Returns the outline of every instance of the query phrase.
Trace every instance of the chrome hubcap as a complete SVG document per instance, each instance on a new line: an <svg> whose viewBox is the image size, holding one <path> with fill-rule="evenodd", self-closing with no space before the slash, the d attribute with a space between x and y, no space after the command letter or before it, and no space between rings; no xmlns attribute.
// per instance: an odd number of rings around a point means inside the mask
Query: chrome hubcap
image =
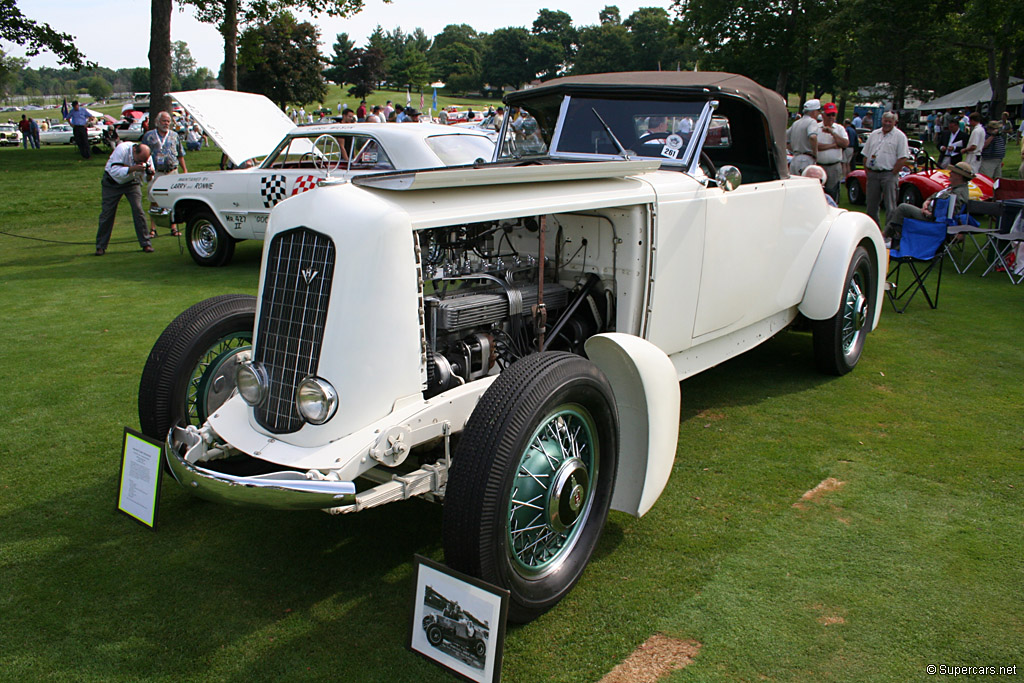
<svg viewBox="0 0 1024 683"><path fill-rule="evenodd" d="M197 223L192 232L191 240L194 251L202 257L207 258L212 256L217 252L218 237L216 228L209 222L204 220Z"/></svg>
<svg viewBox="0 0 1024 683"><path fill-rule="evenodd" d="M252 339L248 336L236 335L222 339L210 347L196 365L189 382L186 395L186 407L188 424L201 425L205 419L224 403L235 388L234 369L236 365L233 361L238 354L250 352Z"/></svg>
<svg viewBox="0 0 1024 683"><path fill-rule="evenodd" d="M544 418L530 439L518 465L512 485L508 511L507 538L510 557L519 572L531 576L545 574L558 568L575 546L593 502L593 483L597 481L598 445L596 439L596 428L588 412L578 404L562 405Z"/></svg>

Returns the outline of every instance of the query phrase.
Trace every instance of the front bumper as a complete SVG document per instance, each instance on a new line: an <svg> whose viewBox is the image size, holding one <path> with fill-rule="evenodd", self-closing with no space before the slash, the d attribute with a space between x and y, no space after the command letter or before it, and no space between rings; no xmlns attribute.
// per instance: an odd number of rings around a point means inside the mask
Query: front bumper
<svg viewBox="0 0 1024 683"><path fill-rule="evenodd" d="M171 219L172 210L169 208L165 208L157 206L152 206L149 211L150 216L156 225L163 228L170 228L172 224Z"/></svg>
<svg viewBox="0 0 1024 683"><path fill-rule="evenodd" d="M212 501L253 507L290 510L325 509L354 504L356 499L356 489L353 482L314 480L297 471L284 471L267 474L241 477L210 470L192 464L208 449L197 427L186 428L174 427L168 434L165 451L165 457L175 479L196 496ZM183 458L178 452L183 446L186 450Z"/></svg>

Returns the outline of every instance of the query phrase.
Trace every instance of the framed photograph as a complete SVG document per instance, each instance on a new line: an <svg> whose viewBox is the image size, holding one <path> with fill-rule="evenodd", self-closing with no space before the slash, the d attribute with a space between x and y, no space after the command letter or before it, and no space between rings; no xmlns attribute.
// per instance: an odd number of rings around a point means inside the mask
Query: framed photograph
<svg viewBox="0 0 1024 683"><path fill-rule="evenodd" d="M466 680L481 683L499 682L509 596L508 591L455 571L420 555L415 555L415 585L408 648Z"/></svg>
<svg viewBox="0 0 1024 683"><path fill-rule="evenodd" d="M123 441L119 489L117 509L144 525L152 529L156 527L159 492L162 476L163 444L125 426Z"/></svg>

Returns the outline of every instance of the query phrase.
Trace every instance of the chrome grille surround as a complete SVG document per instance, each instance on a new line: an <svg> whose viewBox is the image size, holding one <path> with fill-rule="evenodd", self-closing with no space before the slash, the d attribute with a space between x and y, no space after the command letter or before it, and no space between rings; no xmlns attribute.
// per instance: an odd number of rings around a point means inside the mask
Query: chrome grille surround
<svg viewBox="0 0 1024 683"><path fill-rule="evenodd" d="M275 234L268 249L256 341L254 347L254 362L261 364L266 371L269 382L267 396L255 409L255 418L260 425L272 433L282 434L298 431L305 423L295 407L296 386L305 378L317 374L336 258L334 242L325 235L304 227L300 227Z"/></svg>

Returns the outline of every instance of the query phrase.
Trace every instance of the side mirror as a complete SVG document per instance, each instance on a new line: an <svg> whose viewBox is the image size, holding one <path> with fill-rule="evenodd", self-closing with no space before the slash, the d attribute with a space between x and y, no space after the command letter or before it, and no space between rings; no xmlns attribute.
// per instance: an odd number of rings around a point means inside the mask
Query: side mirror
<svg viewBox="0 0 1024 683"><path fill-rule="evenodd" d="M727 192L734 190L742 184L742 175L740 171L737 167L731 165L727 165L719 168L716 173L715 179L718 186Z"/></svg>

